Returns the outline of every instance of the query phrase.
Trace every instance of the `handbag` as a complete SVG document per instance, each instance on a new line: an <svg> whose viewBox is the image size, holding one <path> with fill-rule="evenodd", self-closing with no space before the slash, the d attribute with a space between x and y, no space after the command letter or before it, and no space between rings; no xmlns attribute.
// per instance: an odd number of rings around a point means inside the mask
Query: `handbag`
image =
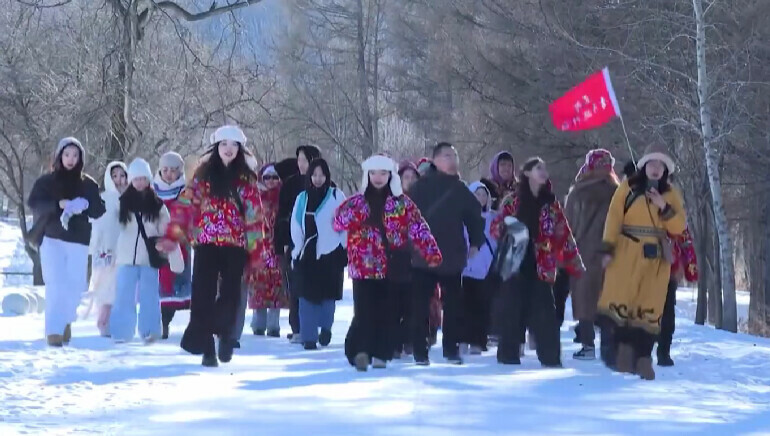
<svg viewBox="0 0 770 436"><path fill-rule="evenodd" d="M33 251L38 252L44 238L47 225L53 214L49 213L41 216L34 222L32 227L27 232L25 240L27 244Z"/></svg>
<svg viewBox="0 0 770 436"><path fill-rule="evenodd" d="M149 260L150 266L155 269L160 269L169 264L167 255L161 253L155 246L161 238L159 237L148 237L146 233L142 218L138 213L134 212L135 219L136 219L141 236L144 241Z"/></svg>

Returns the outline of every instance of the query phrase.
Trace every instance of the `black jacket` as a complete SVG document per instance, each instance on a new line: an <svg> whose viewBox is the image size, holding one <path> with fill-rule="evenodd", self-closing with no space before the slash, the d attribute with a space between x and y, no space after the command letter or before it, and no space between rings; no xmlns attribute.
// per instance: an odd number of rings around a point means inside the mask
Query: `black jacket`
<svg viewBox="0 0 770 436"><path fill-rule="evenodd" d="M418 207L429 225L432 233L437 242L443 257L443 263L432 271L444 275L461 274L466 265L468 252L464 235L464 227L468 230L470 246L480 248L485 244L484 219L481 214L481 204L457 176L452 176L436 171L428 174L417 181L411 189L408 195ZM424 260L417 255L413 259L413 266L420 269L429 269Z"/></svg>
<svg viewBox="0 0 770 436"><path fill-rule="evenodd" d="M98 184L88 175L83 175L76 196L85 198L89 204L88 208L81 214L73 216L69 221L68 230L64 230L60 221L60 217L63 211L59 206L59 201L64 198L57 198L55 186L57 182L53 173L49 173L38 178L33 186L28 199L28 206L32 209L35 220L47 219L44 235L50 238L89 246L91 235L91 224L88 218L97 219L105 213L105 205L100 195Z"/></svg>

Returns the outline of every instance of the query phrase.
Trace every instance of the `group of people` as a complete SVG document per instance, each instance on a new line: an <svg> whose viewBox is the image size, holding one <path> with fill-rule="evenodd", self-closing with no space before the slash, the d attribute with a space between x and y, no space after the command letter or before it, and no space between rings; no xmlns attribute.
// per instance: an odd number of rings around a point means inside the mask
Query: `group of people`
<svg viewBox="0 0 770 436"><path fill-rule="evenodd" d="M430 365L429 352L441 327L443 357L453 365L496 346L499 364L519 364L529 341L543 367L561 367L560 328L567 294L571 292L577 340L583 347L572 357L582 360L595 359L595 326L601 330L601 359L614 370L654 379L651 352L658 340L658 365L669 365L675 294L679 279L696 280L697 270L681 195L671 182L676 166L663 147L651 147L638 162L627 165L623 182L616 176L612 154L602 149L589 151L563 206L553 191L545 161L533 157L517 170L512 153L499 152L491 162L489 177L468 184L460 178L458 152L446 141L434 146L431 158L398 163L388 156L376 154L363 161L360 190L347 196L334 182L329 166L315 145L299 146L294 157L259 167L241 128L227 125L214 131L209 147L188 179L183 157L173 151L162 156L155 174L144 159L107 164L101 195L97 183L83 172L86 150L76 138L65 138L57 145L52 171L37 179L27 200L36 220L27 240L39 249L48 303L45 327L48 345L58 347L69 343L81 295L87 288L88 255L92 258L91 289L99 304L98 326L102 335L118 342L131 341L137 334L146 344L169 337L169 325L176 311L190 309L190 319L181 339L181 348L201 357L207 368L230 361L240 342L248 307L253 311L250 326L254 335L280 337L280 309L289 309L290 341L310 350L331 344L336 302L342 299L345 268L353 284L354 316L345 338L345 354L350 364L360 371L387 367L389 361L411 355L417 365Z"/></svg>

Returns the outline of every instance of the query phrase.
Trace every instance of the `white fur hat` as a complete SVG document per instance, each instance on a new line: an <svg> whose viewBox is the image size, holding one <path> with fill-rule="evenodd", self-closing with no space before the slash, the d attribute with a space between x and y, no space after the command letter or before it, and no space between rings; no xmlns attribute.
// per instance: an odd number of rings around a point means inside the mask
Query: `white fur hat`
<svg viewBox="0 0 770 436"><path fill-rule="evenodd" d="M243 131L239 127L232 125L226 125L219 128L211 135L210 140L210 145L213 146L224 140L231 140L237 142L242 146L246 146L247 139Z"/></svg>
<svg viewBox="0 0 770 436"><path fill-rule="evenodd" d="M128 183L131 183L135 179L141 177L146 177L149 181L153 181L153 174L150 166L148 162L141 158L135 158L130 164L128 168Z"/></svg>
<svg viewBox="0 0 770 436"><path fill-rule="evenodd" d="M676 171L676 166L674 161L668 152L667 148L661 144L652 144L645 149L645 153L637 163L637 168L641 169L649 162L655 160L662 161L667 168L670 175Z"/></svg>
<svg viewBox="0 0 770 436"><path fill-rule="evenodd" d="M374 170L385 170L391 173L390 187L391 193L395 196L399 196L403 194L403 191L400 177L398 174L398 164L392 159L384 155L377 154L370 157L362 163L363 174L361 188L362 192L366 191L369 181L368 172Z"/></svg>

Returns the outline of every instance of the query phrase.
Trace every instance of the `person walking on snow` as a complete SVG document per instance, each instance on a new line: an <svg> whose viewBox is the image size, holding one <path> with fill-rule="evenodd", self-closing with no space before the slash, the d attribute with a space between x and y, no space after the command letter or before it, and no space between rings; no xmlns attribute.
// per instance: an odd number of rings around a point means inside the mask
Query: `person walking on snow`
<svg viewBox="0 0 770 436"><path fill-rule="evenodd" d="M398 314L396 297L399 287L410 275L412 258L410 247L414 247L429 267L437 267L442 261L441 252L426 223L415 204L404 194L395 161L383 155L374 155L363 162L362 192L351 197L337 209L334 220L334 229L340 231L347 231L349 276L353 279L354 315L345 342L345 352L349 362L360 371L366 371L371 363L373 368L386 368L386 362L392 359L394 343L400 342L398 332L393 327Z"/></svg>
<svg viewBox="0 0 770 436"><path fill-rule="evenodd" d="M274 164L264 165L259 174L261 181L258 186L261 206L259 217L264 238L261 246L253 254L259 257L251 261L246 273L246 283L249 290L248 307L253 310L251 326L254 335L261 336L280 337L280 310L288 307L288 297L282 284L282 276L278 258L275 253L272 242L278 206L278 200L281 183L279 176Z"/></svg>
<svg viewBox="0 0 770 436"><path fill-rule="evenodd" d="M500 202L508 195L516 192L517 184L518 184L515 172L515 161L512 154L507 151L501 151L495 155L490 164L490 176L496 187L495 191L491 194L493 195L491 207L492 210L499 210Z"/></svg>
<svg viewBox="0 0 770 436"><path fill-rule="evenodd" d="M612 198L619 184L619 180L614 170L615 160L609 151L602 149L588 151L583 165L575 178L575 183L567 196L565 203L565 214L571 227L580 253L586 268L586 273L578 278L573 278L571 285L573 318L579 322L576 331L582 348L572 356L579 360L592 360L596 358L594 325L596 320L596 310L603 283L604 271L602 265L601 245L605 222Z"/></svg>
<svg viewBox="0 0 770 436"><path fill-rule="evenodd" d="M291 232L291 216L297 197L306 187L306 175L310 162L321 157L320 149L313 145L302 145L295 150L297 173L282 179L282 184L279 194L279 202L274 233L274 249L277 256L282 257L281 264L291 267L291 251L293 250ZM302 343L301 337L295 336L300 332L299 299L295 294L291 280L294 274L284 273L284 276L289 276L289 297L290 301L289 316L289 321L292 332L288 338L294 343Z"/></svg>
<svg viewBox="0 0 770 436"><path fill-rule="evenodd" d="M499 240L502 234L504 217L514 217L526 225L529 233L529 243L517 275L503 284L503 296L506 313L505 327L497 352L497 362L504 364L520 364L520 345L524 343L526 329L529 328L536 338L536 350L539 361L545 367L561 367L559 328L552 290L558 267L563 267L570 275L579 276L585 270L569 225L559 202L553 194L545 162L538 158L530 158L521 169L521 178L515 194L509 194L501 203L501 214L493 220L492 235Z"/></svg>
<svg viewBox="0 0 770 436"><path fill-rule="evenodd" d="M490 209L492 198L491 192L484 183L478 181L470 184L469 189L480 203L485 224L485 243L477 255L469 259L463 273L462 279L464 299L463 303L464 315L464 343L469 345L469 351L471 355L479 355L487 349L488 336L491 319L492 297L491 281L488 276L497 247L497 243L490 233L491 225L497 213Z"/></svg>
<svg viewBox="0 0 770 436"><path fill-rule="evenodd" d="M479 202L460 180L458 174L459 160L455 149L450 143L442 142L433 147L433 161L437 170L421 178L411 189L410 196L429 225L443 256L443 261L440 266L428 265L422 257L413 257L414 272L413 311L413 341L415 362L419 365L428 365L428 335L429 303L437 284L441 286L444 314L442 331L443 335L443 355L450 363L462 364L459 348L462 334L462 272L469 258L474 258L485 243L484 232L484 223ZM469 250L463 235L464 226L468 232L470 243Z"/></svg>
<svg viewBox="0 0 770 436"><path fill-rule="evenodd" d="M105 212L105 205L100 196L98 184L83 171L86 150L77 139L69 137L60 140L54 154L53 171L42 176L35 181L27 202L35 218L35 224L30 232L39 227L42 240L38 240L39 250L46 295L45 330L48 346L59 347L69 343L71 338L71 323L75 321L82 295L88 288L87 270L88 266L88 256L92 227L89 219L99 219Z"/></svg>
<svg viewBox="0 0 770 436"><path fill-rule="evenodd" d="M181 272L184 267L181 251L177 245L166 255L167 261L158 262L163 255L156 246L157 241L165 234L170 218L168 210L162 201L151 187L152 173L150 166L145 160L138 158L130 163L128 170L128 187L120 197L119 216L120 232L118 238L116 254L117 272L117 284L116 297L110 319L111 335L116 343L128 342L133 339L137 329L137 312L136 307L137 297L139 302L138 325L139 335L145 343L152 343L161 338L160 297L158 291L158 280L161 263L167 263L174 272Z"/></svg>
<svg viewBox="0 0 770 436"><path fill-rule="evenodd" d="M653 380L655 376L651 356L655 340L660 331L660 320L665 302L674 253L666 235L681 236L686 228L686 217L680 192L667 181L675 169L674 161L663 146L652 145L648 148L644 156L639 160L637 173L621 184L614 194L606 220L601 251L604 257L602 261L605 271L604 285L598 306L599 314L607 318L614 327L613 348L617 350L615 362L604 360L620 373L634 373L646 380Z"/></svg>
<svg viewBox="0 0 770 436"><path fill-rule="evenodd" d="M202 365L209 367L218 366L218 360L224 363L231 361L235 344L232 336L241 294L241 282L248 256L255 250L262 236L256 214L260 207L256 175L250 168L248 160L255 160L245 149L246 137L237 126L222 126L211 135L210 148L196 172L192 181L179 198L179 207L175 208L164 245L174 241L190 242L195 251L193 264L192 295L190 320L182 338L181 347L189 353L203 356ZM215 350L214 334L219 337L219 349Z"/></svg>
<svg viewBox="0 0 770 436"><path fill-rule="evenodd" d="M89 250L92 260L92 271L90 283L90 289L94 294L94 299L99 308L97 324L101 336L110 337L109 322L112 305L115 299L116 291L116 278L117 268L115 255L120 231L119 219L120 197L128 186L127 166L122 162L115 161L108 164L104 176L104 190L101 195L106 211L102 216L92 222L92 231Z"/></svg>
<svg viewBox="0 0 770 436"><path fill-rule="evenodd" d="M179 274L172 272L169 265L164 266L159 270L161 312L162 320L162 339L167 339L169 335L169 326L173 319L176 311L189 309L192 290L192 282L191 247L187 245L180 246L184 264L184 270ZM185 172L185 162L180 154L173 152L169 152L160 157L159 168L153 180L153 188L158 196L170 212L179 204L178 199L187 182Z"/></svg>
<svg viewBox="0 0 770 436"><path fill-rule="evenodd" d="M299 299L300 333L305 350L316 350L318 342L323 346L328 346L331 340L336 301L341 300L344 276L343 270L347 262L345 248L347 244L345 232L336 230L333 226L334 215L337 208L346 198L342 191L331 186L331 173L325 160L318 158L310 162L306 177L307 181L306 188L297 198L291 216L291 232L293 247L291 254L294 280L292 285Z"/></svg>

